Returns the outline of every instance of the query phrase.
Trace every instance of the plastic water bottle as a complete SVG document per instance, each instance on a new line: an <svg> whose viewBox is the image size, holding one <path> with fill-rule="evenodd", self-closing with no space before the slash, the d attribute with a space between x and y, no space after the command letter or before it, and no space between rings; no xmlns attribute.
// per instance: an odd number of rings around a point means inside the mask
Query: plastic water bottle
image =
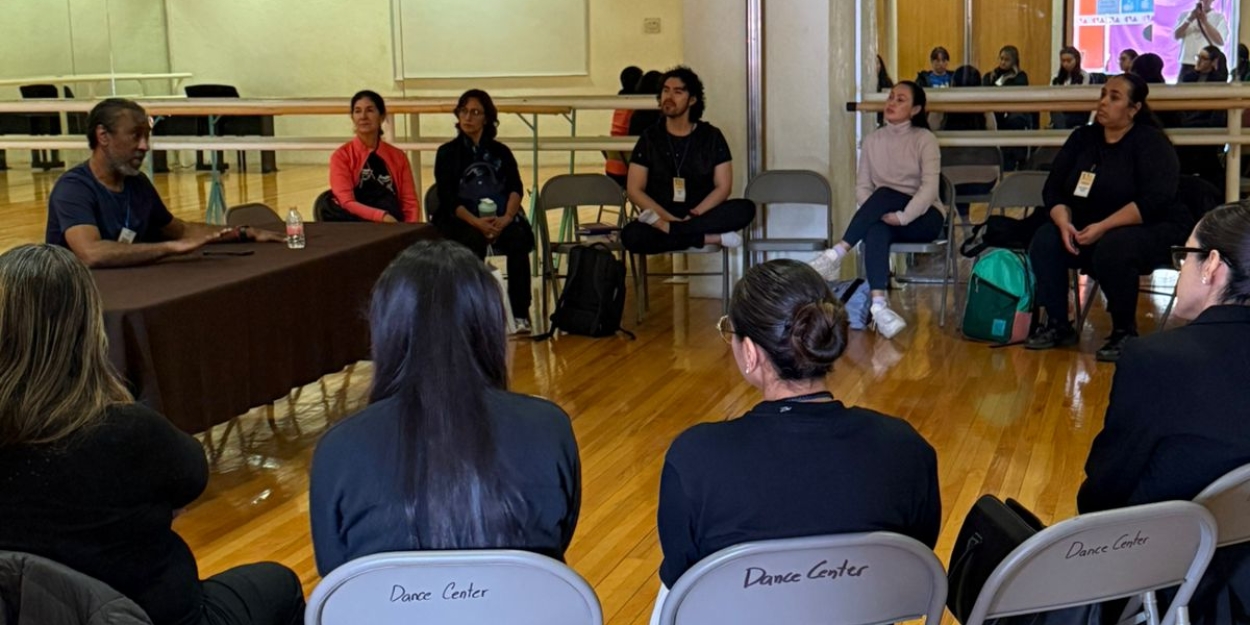
<svg viewBox="0 0 1250 625"><path fill-rule="evenodd" d="M497 205L492 199L484 198L479 201L478 208L479 217L492 217L497 216Z"/></svg>
<svg viewBox="0 0 1250 625"><path fill-rule="evenodd" d="M305 246L304 224L297 208L290 207L286 220L286 236L287 244L289 249L303 249Z"/></svg>

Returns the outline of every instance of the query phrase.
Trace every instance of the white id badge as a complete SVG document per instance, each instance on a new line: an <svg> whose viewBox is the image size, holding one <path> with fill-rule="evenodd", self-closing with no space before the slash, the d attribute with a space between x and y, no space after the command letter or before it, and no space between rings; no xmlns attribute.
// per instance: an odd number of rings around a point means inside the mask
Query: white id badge
<svg viewBox="0 0 1250 625"><path fill-rule="evenodd" d="M128 228L123 228L119 236L118 241L125 244L130 244L134 243L136 236L136 232Z"/></svg>
<svg viewBox="0 0 1250 625"><path fill-rule="evenodd" d="M1090 192L1096 176L1094 172L1088 171L1081 173L1080 178L1075 190L1074 194L1076 197L1087 198Z"/></svg>
<svg viewBox="0 0 1250 625"><path fill-rule="evenodd" d="M686 202L686 184L684 178L680 177L675 177L673 180L673 202Z"/></svg>

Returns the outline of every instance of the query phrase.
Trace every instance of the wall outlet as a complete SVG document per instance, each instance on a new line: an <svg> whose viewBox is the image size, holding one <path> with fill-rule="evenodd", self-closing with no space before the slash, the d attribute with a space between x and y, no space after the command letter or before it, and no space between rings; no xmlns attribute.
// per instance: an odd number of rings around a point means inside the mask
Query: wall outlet
<svg viewBox="0 0 1250 625"><path fill-rule="evenodd" d="M643 23L643 28L644 34L661 34L661 18L644 18Z"/></svg>

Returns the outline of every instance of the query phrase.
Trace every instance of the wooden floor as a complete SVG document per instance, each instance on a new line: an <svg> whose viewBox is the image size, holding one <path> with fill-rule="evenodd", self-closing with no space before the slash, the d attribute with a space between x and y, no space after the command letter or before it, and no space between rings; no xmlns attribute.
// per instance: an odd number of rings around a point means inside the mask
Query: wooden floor
<svg viewBox="0 0 1250 625"><path fill-rule="evenodd" d="M944 330L937 325L938 287L909 286L893 294L895 306L911 323L893 342L856 331L830 379L835 395L843 401L906 418L938 451L944 525L936 553L946 563L961 521L977 497L985 492L1018 499L1048 522L1072 516L1085 458L1105 409L1114 367L1094 362L1093 353L1110 324L1102 310L1095 312L1078 348L1033 353L1017 347L997 349L959 339L952 322ZM565 337L547 343L513 342L511 388L553 400L571 414L583 464L582 516L567 561L597 589L608 624L646 624L655 594L660 553L655 526L659 476L666 447L677 434L695 423L737 417L761 397L739 377L730 352L712 327L720 314L719 301L687 297L686 285L651 282L652 308L635 341ZM349 377L339 373L301 390L297 402L281 401L275 406L278 428L270 429L261 408L243 417L222 441L223 425L215 431L221 448L207 491L174 525L196 553L203 576L249 561L276 560L297 570L309 593L317 582L307 515L308 468L312 449L325 427L361 406L370 379L368 363L361 363ZM56 176L18 169L0 173L0 250L43 238L47 193ZM308 207L327 182L324 168L291 165L276 175L226 175L227 202L262 201L276 207ZM158 176L155 183L177 216L196 219L207 196L206 176L181 173ZM1141 328L1151 332L1164 300L1143 300Z"/></svg>

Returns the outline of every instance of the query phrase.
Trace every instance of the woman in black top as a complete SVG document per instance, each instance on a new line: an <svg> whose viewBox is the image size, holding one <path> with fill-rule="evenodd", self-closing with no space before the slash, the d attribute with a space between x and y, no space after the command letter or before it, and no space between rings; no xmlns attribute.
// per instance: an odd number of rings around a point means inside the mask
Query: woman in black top
<svg viewBox="0 0 1250 625"><path fill-rule="evenodd" d="M292 625L303 622L304 600L299 578L285 566L269 563L242 566L200 581L194 555L171 526L173 518L203 492L209 475L203 449L194 438L176 429L166 418L134 402L109 365L101 301L90 272L68 249L47 245L25 245L0 256L0 550L32 553L55 561L104 582L139 605L156 625Z"/></svg>
<svg viewBox="0 0 1250 625"><path fill-rule="evenodd" d="M449 241L421 241L403 252L380 277L373 294L370 317L375 372L368 407L332 428L319 441L313 458L309 504L316 564L323 576L349 560L376 553L393 551L503 548L527 550L561 559L573 536L580 504L580 464L569 417L551 402L507 391L507 349L501 293L488 268L465 247Z"/></svg>
<svg viewBox="0 0 1250 625"><path fill-rule="evenodd" d="M481 259L485 259L489 250L506 257L508 296L518 332L527 333L531 328L529 314L532 296L529 263L529 255L535 244L534 234L521 206L524 189L516 159L509 148L496 140L499 113L487 92L475 89L464 92L455 108L457 137L439 147L436 156L434 177L438 188L438 207L431 219L447 238L465 245Z"/></svg>
<svg viewBox="0 0 1250 625"><path fill-rule="evenodd" d="M999 52L999 64L991 71L986 73L983 78L983 85L1003 87L1029 86L1028 74L1020 68L1019 51L1014 45L1006 45ZM995 113L996 128L1000 130L1023 130L1037 128L1039 124L1039 117L1037 113L1012 112L1014 113ZM1028 155L1027 148L1010 147L1002 149L1006 170L1015 170L1023 167Z"/></svg>
<svg viewBox="0 0 1250 625"><path fill-rule="evenodd" d="M1093 125L1075 129L1057 156L1044 189L1044 205L1052 220L1035 233L1029 252L1036 283L1037 301L1048 319L1028 340L1026 347L1038 350L1077 343L1078 335L1067 317L1068 270L1080 267L1098 280L1105 295L1114 328L1107 342L1097 353L1099 361L1116 361L1127 338L1135 336L1139 277L1167 263L1169 246L1181 242L1193 221L1177 202L1178 162L1173 147L1155 121L1146 101L1149 88L1139 76L1128 74L1113 77L1104 85Z"/></svg>
<svg viewBox="0 0 1250 625"><path fill-rule="evenodd" d="M818 272L793 260L774 260L750 268L734 288L729 314L717 326L730 346L739 371L750 384L762 391L763 400L739 419L695 425L679 436L667 452L661 480L657 527L664 557L659 576L667 589L698 561L724 548L750 541L868 531L889 531L907 535L933 547L940 531L941 509L935 450L905 421L862 408L846 407L830 393L825 379L846 347L847 314Z"/></svg>
<svg viewBox="0 0 1250 625"><path fill-rule="evenodd" d="M1250 385L1245 384L1246 365L1250 360L1250 205L1234 204L1217 207L1203 217L1183 247L1172 250L1179 271L1174 316L1191 321L1188 325L1129 342L1117 366L1103 429L1094 440L1085 468L1087 477L1078 494L1078 509L1083 513L1170 500L1189 500L1225 473L1250 462L1250 430L1245 423L1245 407L1250 405ZM1188 607L1193 624L1250 623L1250 545L1219 548Z"/></svg>
<svg viewBox="0 0 1250 625"><path fill-rule="evenodd" d="M1224 166L1221 161L1224 151L1224 145L1195 145L1177 147L1181 173L1197 175L1219 188L1223 187L1225 176ZM1227 82L1229 74L1225 55L1218 46L1205 46L1198 54L1194 68L1183 73L1180 78L1181 84L1223 84ZM1223 110L1197 110L1180 113L1180 126L1187 128L1226 128L1228 111Z"/></svg>
<svg viewBox="0 0 1250 625"><path fill-rule="evenodd" d="M1065 86L1084 85L1090 83L1090 75L1082 69L1082 56L1079 50L1074 47L1069 46L1061 49L1060 54L1060 68L1052 81L1052 86ZM1053 127L1059 129L1074 128L1088 124L1090 113L1087 109L1086 111L1076 111L1054 112L1051 116Z"/></svg>

